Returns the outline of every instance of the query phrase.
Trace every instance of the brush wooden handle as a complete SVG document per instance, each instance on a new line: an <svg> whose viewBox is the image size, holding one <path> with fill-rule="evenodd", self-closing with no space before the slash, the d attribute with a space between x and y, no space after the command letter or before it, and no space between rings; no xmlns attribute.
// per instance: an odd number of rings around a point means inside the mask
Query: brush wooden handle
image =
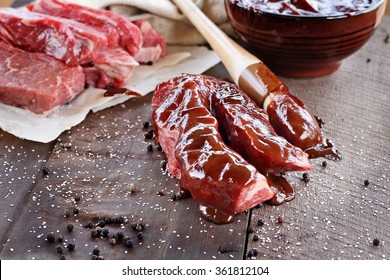
<svg viewBox="0 0 390 280"><path fill-rule="evenodd" d="M251 97L257 104L261 105L269 92L279 87L283 84L272 72L268 67L263 64L260 60L231 39L212 22L191 0L172 0L179 7L182 12L205 38L210 45L216 52L235 83Z"/></svg>

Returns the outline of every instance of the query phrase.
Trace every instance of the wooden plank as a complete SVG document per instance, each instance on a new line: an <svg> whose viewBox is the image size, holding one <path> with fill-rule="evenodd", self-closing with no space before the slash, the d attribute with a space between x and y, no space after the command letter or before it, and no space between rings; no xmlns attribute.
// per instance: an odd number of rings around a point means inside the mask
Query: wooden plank
<svg viewBox="0 0 390 280"><path fill-rule="evenodd" d="M294 93L301 97L311 109L325 121L324 132L341 149L344 159L340 162L327 161L327 167L321 166L323 159L313 160L314 171L310 173L310 182L306 185L301 181L302 173L293 173L289 179L296 185L298 196L291 202L278 207L265 206L252 212L251 224L256 231L249 236L248 249L257 249L259 259L390 259L389 251L390 239L390 192L389 188L390 148L389 144L390 128L389 118L390 58L390 44L384 42L390 31L390 18L386 17L374 36L361 50L345 61L336 73L322 78L298 80L284 79ZM376 237L382 242L378 247L371 244ZM259 219L264 219L265 226L256 226ZM278 223L278 216L284 216L285 223ZM259 241L252 241L255 233L259 237ZM370 184L365 187L364 180L369 180Z"/></svg>
<svg viewBox="0 0 390 280"><path fill-rule="evenodd" d="M42 176L42 169L45 165L53 145L52 143L46 144L37 143L20 139L14 136L0 130L0 195L1 199L0 208L1 215L0 237L1 235L0 252L6 241L8 234L12 229L18 218L23 208L27 198L36 184Z"/></svg>
<svg viewBox="0 0 390 280"><path fill-rule="evenodd" d="M237 220L233 224L218 226L204 221L200 217L192 199L173 201L170 196L178 191L178 181L163 174L160 168L161 161L166 157L159 151L147 152L147 146L151 144L151 140L144 140L143 122L151 120L150 95L142 99L130 101L123 105L94 114L90 114L85 122L60 137L47 163L50 173L47 177L40 179L35 187L0 256L3 259L55 259L63 255L56 252L56 247L60 244L49 244L45 239L50 232L63 235L66 242L74 242L77 248L71 254L65 250L66 259L90 259L93 248L97 245L106 259L219 259L242 258L245 244L247 221L247 215L243 214L237 216ZM130 249L121 244L111 246L108 238L91 238L91 230L84 227L87 221L99 222L99 217L125 217L125 224L107 226L111 234L120 231L131 237L134 243L134 248ZM131 227L132 222L146 222L143 241L137 241L137 233ZM76 206L81 212L68 218L63 217L66 210L72 213ZM68 223L75 225L72 233L67 232ZM138 191L132 194L130 190L133 183ZM77 194L81 198L79 202L74 201Z"/></svg>

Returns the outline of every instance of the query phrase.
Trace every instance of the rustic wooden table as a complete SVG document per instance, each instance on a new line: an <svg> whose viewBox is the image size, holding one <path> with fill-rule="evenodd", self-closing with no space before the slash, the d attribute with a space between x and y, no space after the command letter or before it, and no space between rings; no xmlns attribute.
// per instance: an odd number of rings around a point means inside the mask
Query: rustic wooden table
<svg viewBox="0 0 390 280"><path fill-rule="evenodd" d="M216 225L201 220L192 199L173 201L170 196L178 191L178 181L162 173L161 163L165 158L161 151L147 152L147 146L153 142L144 138L143 122L151 120L151 95L93 114L89 114L84 122L61 135L56 141L46 144L19 139L0 130L0 190L1 198L0 239L0 259L91 259L93 249L98 247L105 259L246 259L248 250L257 249L257 259L390 259L390 129L389 118L390 94L390 17L385 17L375 34L363 48L345 61L337 72L325 77L310 79L283 79L293 92L303 100L313 113L325 120L324 134L335 141L345 158L339 162L326 161L328 165L322 166L323 159L312 160L314 168L306 185L301 179L302 173L293 173L288 177L298 193L294 201L278 207L266 205L238 215L232 224ZM110 235L122 233L134 242L132 247L126 246L123 241L115 245L110 242ZM99 237L88 225L97 225L102 220L108 221ZM227 75L222 65L218 65L207 73L220 77ZM54 243L47 240L51 233L56 237ZM73 251L65 247L70 243L76 245ZM374 238L379 240L379 246L372 245ZM146 224L132 229L133 223Z"/></svg>

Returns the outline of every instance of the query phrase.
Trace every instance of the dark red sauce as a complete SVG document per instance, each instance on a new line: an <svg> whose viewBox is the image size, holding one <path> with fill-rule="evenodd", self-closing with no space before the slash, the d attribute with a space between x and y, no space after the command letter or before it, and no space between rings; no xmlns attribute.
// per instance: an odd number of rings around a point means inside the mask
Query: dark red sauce
<svg viewBox="0 0 390 280"><path fill-rule="evenodd" d="M313 158L324 157L331 160L341 160L342 156L340 152L336 147L335 149L334 143L330 140L325 138L324 142L313 147L306 149L305 151L309 156L309 158Z"/></svg>
<svg viewBox="0 0 390 280"><path fill-rule="evenodd" d="M317 121L314 116L310 114L301 100L290 94L287 88L284 88L279 91L273 92L267 97L265 107L270 119L271 124L277 133L287 139L292 144L304 150L317 146L323 142L323 137Z"/></svg>
<svg viewBox="0 0 390 280"><path fill-rule="evenodd" d="M266 202L269 204L274 205L280 205L284 203L292 200L295 196L295 192L293 188L290 184L283 176L269 175L267 177L268 183L271 188L275 192L275 196Z"/></svg>
<svg viewBox="0 0 390 280"><path fill-rule="evenodd" d="M200 216L207 221L217 224L225 224L230 223L234 221L235 217L234 215L226 214L214 208L206 206L200 205L199 208Z"/></svg>
<svg viewBox="0 0 390 280"><path fill-rule="evenodd" d="M314 16L326 16L337 15L350 14L366 10L375 4L379 2L379 0L230 0L230 2L244 8L257 10L265 12L287 15Z"/></svg>
<svg viewBox="0 0 390 280"><path fill-rule="evenodd" d="M117 95L126 95L139 97L142 96L142 95L134 91L130 90L126 88L110 88L104 93L104 97L111 97Z"/></svg>

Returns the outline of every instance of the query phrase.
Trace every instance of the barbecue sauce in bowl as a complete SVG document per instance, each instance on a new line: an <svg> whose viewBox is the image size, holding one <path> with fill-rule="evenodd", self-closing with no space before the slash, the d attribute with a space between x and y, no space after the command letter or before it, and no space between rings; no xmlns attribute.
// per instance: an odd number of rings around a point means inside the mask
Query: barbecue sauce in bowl
<svg viewBox="0 0 390 280"><path fill-rule="evenodd" d="M379 0L233 0L233 2L242 7L249 8L263 12L286 15L301 16L333 16L357 13L368 9L375 4L379 2Z"/></svg>
<svg viewBox="0 0 390 280"><path fill-rule="evenodd" d="M361 48L370 38L380 23L385 11L386 1L382 0L225 0L225 6L230 23L237 34L242 45L255 55L279 75L302 78L327 75L337 70L343 60Z"/></svg>

